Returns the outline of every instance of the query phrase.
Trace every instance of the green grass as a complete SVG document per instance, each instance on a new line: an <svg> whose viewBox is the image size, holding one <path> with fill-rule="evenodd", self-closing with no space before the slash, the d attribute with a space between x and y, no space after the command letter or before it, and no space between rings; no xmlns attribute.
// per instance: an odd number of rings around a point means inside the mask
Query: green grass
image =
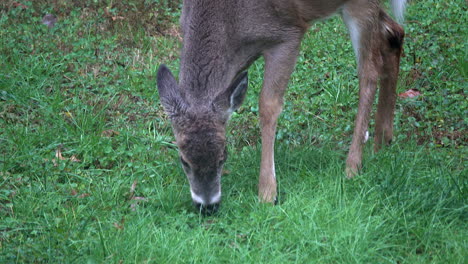
<svg viewBox="0 0 468 264"><path fill-rule="evenodd" d="M296 69L291 79L283 113L279 121L276 155L280 204L275 206L258 203L256 193L260 154L257 101L264 63L260 60L249 69L249 93L243 106L232 117L228 133L230 155L223 178L223 201L219 214L204 218L192 208L188 183L179 164L170 125L158 101L155 76L158 65L164 63L177 72L180 43L175 25L178 14L177 4L158 5L162 1L131 2L127 5L86 1L74 7L58 1L53 6L43 1L23 1L27 8L13 7L13 1L0 5L0 263L377 263L466 263L468 257L467 161L467 26L467 7L465 1L422 1L410 3L406 17L405 55L402 59L399 93L411 88L418 88L423 95L414 99L399 99L397 105L394 145L374 154L370 143L366 145L363 173L351 181L344 178L344 159L350 142L357 103L357 81L354 57L345 27L338 17L313 25L304 40ZM59 20L55 28L49 29L41 23L42 16L49 12L56 14ZM108 5L110 16L125 16L124 20L112 20L104 10ZM65 160L55 157L59 149ZM79 161L69 160L74 155Z"/></svg>

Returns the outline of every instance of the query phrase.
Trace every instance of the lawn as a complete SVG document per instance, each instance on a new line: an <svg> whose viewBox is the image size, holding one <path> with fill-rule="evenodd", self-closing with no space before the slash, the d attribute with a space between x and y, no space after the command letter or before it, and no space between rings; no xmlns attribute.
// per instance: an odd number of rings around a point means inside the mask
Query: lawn
<svg viewBox="0 0 468 264"><path fill-rule="evenodd" d="M346 29L338 15L314 24L304 39L295 72L292 76L277 132L276 161L280 203L274 206L257 202L257 186L260 158L258 99L263 73L263 60L258 60L249 70L249 92L243 105L231 119L227 135L229 155L222 180L223 200L219 213L205 218L192 207L188 183L179 164L177 151L169 122L159 102L155 78L158 66L164 63L177 73L179 65L180 35L178 28L179 3L160 0L146 1L131 0L124 4L108 1L7 1L0 3L0 263L372 263L466 263L468 258L467 157L468 128L467 69L468 9L465 1L413 1L408 5L405 26L406 35L397 94L416 88L421 94L413 98L401 97L397 100L394 143L379 153L373 153L371 140L365 145L363 172L350 181L344 177L345 158L351 139L358 94L356 64ZM56 25L49 27L41 22L48 12L57 18Z"/></svg>

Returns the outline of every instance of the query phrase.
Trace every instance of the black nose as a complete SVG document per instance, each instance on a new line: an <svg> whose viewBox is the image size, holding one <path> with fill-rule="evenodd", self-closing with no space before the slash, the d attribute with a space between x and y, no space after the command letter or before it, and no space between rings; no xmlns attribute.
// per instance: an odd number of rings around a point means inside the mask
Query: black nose
<svg viewBox="0 0 468 264"><path fill-rule="evenodd" d="M204 205L200 203L196 202L194 202L195 207L199 213L204 214L202 215L208 216L212 215L218 211L219 207L219 205L221 204L217 203L206 205Z"/></svg>

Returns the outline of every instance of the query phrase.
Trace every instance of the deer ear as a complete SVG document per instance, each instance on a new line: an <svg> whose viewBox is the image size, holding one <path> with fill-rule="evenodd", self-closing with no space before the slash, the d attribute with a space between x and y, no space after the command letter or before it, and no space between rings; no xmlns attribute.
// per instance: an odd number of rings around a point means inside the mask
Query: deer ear
<svg viewBox="0 0 468 264"><path fill-rule="evenodd" d="M248 77L247 72L243 72L235 78L234 82L232 83L226 91L217 96L214 101L214 105L224 111L229 115L240 107L246 95L248 84Z"/></svg>
<svg viewBox="0 0 468 264"><path fill-rule="evenodd" d="M247 72L244 72L239 75L231 86L229 90L233 90L230 96L230 106L229 110L232 112L238 109L241 105L246 95L248 84L248 76Z"/></svg>
<svg viewBox="0 0 468 264"><path fill-rule="evenodd" d="M185 103L181 96L177 83L173 75L170 71L165 65L160 65L157 75L157 85L159 93L161 103L163 106L167 114L171 117L178 114L181 110L185 108Z"/></svg>

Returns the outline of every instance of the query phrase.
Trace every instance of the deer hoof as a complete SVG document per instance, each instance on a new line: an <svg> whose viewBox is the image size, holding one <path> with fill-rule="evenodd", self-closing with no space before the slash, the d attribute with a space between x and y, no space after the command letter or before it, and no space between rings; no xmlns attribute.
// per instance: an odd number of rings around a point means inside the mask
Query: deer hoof
<svg viewBox="0 0 468 264"><path fill-rule="evenodd" d="M346 175L347 178L350 179L357 175L358 175L359 171L359 167L357 166L347 166L345 171Z"/></svg>
<svg viewBox="0 0 468 264"><path fill-rule="evenodd" d="M259 199L261 203L266 203L277 204L277 197L276 192L269 193L265 192L259 194Z"/></svg>

